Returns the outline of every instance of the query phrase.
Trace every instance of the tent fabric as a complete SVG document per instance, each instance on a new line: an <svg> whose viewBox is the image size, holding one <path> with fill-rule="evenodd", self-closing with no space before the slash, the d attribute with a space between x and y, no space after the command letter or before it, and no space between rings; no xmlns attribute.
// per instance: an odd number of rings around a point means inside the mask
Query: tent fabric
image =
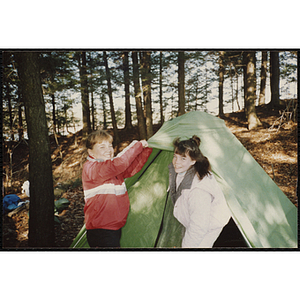
<svg viewBox="0 0 300 300"><path fill-rule="evenodd" d="M182 234L182 228L172 215L172 208L167 201L168 173L168 164L172 161L173 151L172 141L176 138L187 139L195 134L201 138L200 150L210 160L213 172L222 189L234 220L249 246L256 248L297 248L297 209L225 125L224 121L204 112L190 112L164 123L157 133L149 139L148 143L154 150L143 169L132 178L126 180L131 206L127 222L122 230L121 247L179 247ZM70 247L75 246L78 235Z"/></svg>

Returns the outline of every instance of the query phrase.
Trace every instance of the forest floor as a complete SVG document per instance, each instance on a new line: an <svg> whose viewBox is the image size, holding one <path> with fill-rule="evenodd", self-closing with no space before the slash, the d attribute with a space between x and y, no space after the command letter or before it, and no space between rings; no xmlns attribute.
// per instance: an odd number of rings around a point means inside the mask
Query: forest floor
<svg viewBox="0 0 300 300"><path fill-rule="evenodd" d="M282 112L273 111L264 106L257 108L257 114L263 126L251 131L247 130L247 123L242 112L227 114L223 118L226 125L238 139L296 207L298 207L297 189L298 169L298 153L297 148L298 130L297 123L287 118L283 118ZM51 136L51 146L53 166L54 189L55 199L66 198L70 203L68 207L57 214L55 229L55 249L67 249L84 224L84 215L83 211L84 205L83 192L81 182L81 170L86 157L83 146L81 132L64 137L59 135L57 144L55 137ZM24 209L9 217L7 213L2 215L2 249L26 249L28 245L28 210L24 205ZM12 170L14 175L11 182L4 181L5 194L17 194L23 201L31 199L21 192L21 186L28 178L28 163L29 151L28 146L25 142L19 143L14 143ZM116 147L114 151L119 152L124 148L134 139L138 139L137 128L129 131L120 130L119 134L121 141ZM3 174L9 174L9 157L6 143L4 149ZM155 132L160 128L156 125Z"/></svg>

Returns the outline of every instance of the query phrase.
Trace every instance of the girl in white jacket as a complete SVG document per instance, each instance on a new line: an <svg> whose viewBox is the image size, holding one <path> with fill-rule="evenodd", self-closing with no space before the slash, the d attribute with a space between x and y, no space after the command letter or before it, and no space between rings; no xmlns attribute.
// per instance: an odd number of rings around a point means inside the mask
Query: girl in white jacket
<svg viewBox="0 0 300 300"><path fill-rule="evenodd" d="M185 228L185 233L183 237L182 244L182 248L211 248L221 232L223 228L228 222L231 216L223 193L212 173L209 161L201 152L199 148L201 142L200 138L194 135L191 139L182 141L178 138L174 140L173 144L175 149L172 162L169 166L169 178L170 194L174 207L173 213L175 217Z"/></svg>

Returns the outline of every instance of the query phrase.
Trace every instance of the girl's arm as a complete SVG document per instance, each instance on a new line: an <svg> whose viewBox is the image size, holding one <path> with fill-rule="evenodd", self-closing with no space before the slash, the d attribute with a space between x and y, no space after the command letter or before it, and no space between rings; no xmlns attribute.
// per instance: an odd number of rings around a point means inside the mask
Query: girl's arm
<svg viewBox="0 0 300 300"><path fill-rule="evenodd" d="M95 161L91 167L87 170L86 170L88 178L91 180L99 180L104 181L110 178L115 177L121 174L126 171L136 158L143 150L143 146L141 142L133 141L131 144L118 154L115 158L101 162Z"/></svg>
<svg viewBox="0 0 300 300"><path fill-rule="evenodd" d="M142 152L137 156L131 164L122 174L123 178L127 178L131 177L140 171L144 165L147 161L149 157L152 152L152 148L144 148Z"/></svg>

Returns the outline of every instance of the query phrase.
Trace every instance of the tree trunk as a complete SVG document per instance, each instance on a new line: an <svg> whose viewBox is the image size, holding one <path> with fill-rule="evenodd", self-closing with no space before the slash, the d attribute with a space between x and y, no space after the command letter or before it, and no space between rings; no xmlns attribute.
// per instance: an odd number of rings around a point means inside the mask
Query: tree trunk
<svg viewBox="0 0 300 300"><path fill-rule="evenodd" d="M141 82L142 86L141 86L143 98L140 99L142 99L143 107L143 114L145 122L145 130L146 128L146 110L145 99L144 90L146 89L145 84L145 72L144 67L145 61L144 63L145 58L143 56L143 52L139 52L139 56L140 62L139 67L140 65L140 72ZM147 133L147 130L146 131Z"/></svg>
<svg viewBox="0 0 300 300"><path fill-rule="evenodd" d="M225 53L224 51L220 51L219 54L219 116L223 116L224 115L223 100L223 93L224 75L224 57Z"/></svg>
<svg viewBox="0 0 300 300"><path fill-rule="evenodd" d="M245 100L246 108L246 116L248 123L248 129L251 130L255 128L260 125L261 125L261 123L256 114L255 106L256 98L256 77L255 56L255 51L245 52L246 58L246 77L247 87L246 94L247 96Z"/></svg>
<svg viewBox="0 0 300 300"><path fill-rule="evenodd" d="M243 75L244 91L244 110L246 117L247 115L247 106L246 102L247 96L247 52L243 52Z"/></svg>
<svg viewBox="0 0 300 300"><path fill-rule="evenodd" d="M126 51L124 52L123 53L123 63L124 75L125 95L125 128L127 129L131 129L132 127L131 116L130 97L130 86L129 69L129 65L128 52Z"/></svg>
<svg viewBox="0 0 300 300"><path fill-rule="evenodd" d="M93 91L91 91L91 107L92 113L91 111L92 115L92 124L91 124L93 132L95 129L95 113L94 98Z"/></svg>
<svg viewBox="0 0 300 300"><path fill-rule="evenodd" d="M83 130L83 136L86 136L91 131L90 112L89 101L88 90L87 75L86 56L86 52L81 52L81 64L79 59L80 78L81 86L81 96L82 110Z"/></svg>
<svg viewBox="0 0 300 300"><path fill-rule="evenodd" d="M146 123L147 139L148 139L153 135L152 114L151 92L151 61L150 52L143 52L142 55L142 59L141 63L142 69L141 76L142 74L142 82L143 88L145 116Z"/></svg>
<svg viewBox="0 0 300 300"><path fill-rule="evenodd" d="M231 87L232 103L232 112L234 112L234 98L235 100L234 93L233 81L232 68L232 64L230 64L230 77Z"/></svg>
<svg viewBox="0 0 300 300"><path fill-rule="evenodd" d="M10 135L11 141L14 141L14 137L13 120L13 114L11 102L11 94L10 89L9 82L7 82L6 89L6 96L8 104L9 119L10 129Z"/></svg>
<svg viewBox="0 0 300 300"><path fill-rule="evenodd" d="M18 131L19 141L21 141L22 140L24 135L23 132L23 123L22 112L22 108L23 104L21 98L20 92L18 89L18 101L19 99L18 108Z"/></svg>
<svg viewBox="0 0 300 300"><path fill-rule="evenodd" d="M132 51L133 69L133 77L134 89L136 105L136 110L138 123L139 135L140 139L145 139L147 138L145 122L142 105L141 92L141 90L139 80L139 68L137 52L136 51Z"/></svg>
<svg viewBox="0 0 300 300"><path fill-rule="evenodd" d="M63 109L64 116L63 121L63 133L64 131L64 127L68 133L67 118L67 108L65 104L64 104L62 109Z"/></svg>
<svg viewBox="0 0 300 300"><path fill-rule="evenodd" d="M3 60L2 57L2 51L0 54L1 68L3 63L3 69L1 69L1 80L0 82L4 85L1 86L1 93L3 87L3 92L5 91L5 96L4 93L2 94L3 100L4 98L7 103L8 107L9 123L9 133L11 141L14 141L14 133L13 124L14 122L12 105L11 100L12 102L12 93L11 95L12 90L11 86L12 80L6 70L10 68L9 66L11 63L11 53L9 52L3 52Z"/></svg>
<svg viewBox="0 0 300 300"><path fill-rule="evenodd" d="M103 129L107 129L107 123L106 112L107 114L106 107L105 94L102 93L100 97L101 98L103 113Z"/></svg>
<svg viewBox="0 0 300 300"><path fill-rule="evenodd" d="M261 80L260 87L259 104L260 105L266 104L265 103L265 99L266 85L266 81L267 63L267 51L262 51L261 71L261 77L260 75Z"/></svg>
<svg viewBox="0 0 300 300"><path fill-rule="evenodd" d="M207 105L209 96L209 92L208 88L209 84L208 73L207 75L208 71L206 66L205 71L205 97L206 101L205 106L205 110L207 113Z"/></svg>
<svg viewBox="0 0 300 300"><path fill-rule="evenodd" d="M51 157L45 108L40 78L37 52L22 52L15 55L18 66L18 71L25 107L25 111L29 141L29 171L30 193L29 230L29 247L39 248L40 247L54 247L54 200Z"/></svg>
<svg viewBox="0 0 300 300"><path fill-rule="evenodd" d="M237 72L238 71L234 71L236 72L235 75L237 84L236 86L236 90L235 97L238 108L239 111L240 109L240 107L238 99L239 88L238 79L239 81L239 76Z"/></svg>
<svg viewBox="0 0 300 300"><path fill-rule="evenodd" d="M163 82L163 75L162 77L163 69L163 55L161 50L160 52L160 56L159 73L159 94L160 112L160 120L161 126L164 122L163 105L163 95L162 97L163 92L162 85L163 85L162 80Z"/></svg>
<svg viewBox="0 0 300 300"><path fill-rule="evenodd" d="M106 72L106 76L108 89L108 93L109 97L111 114L113 130L114 134L114 145L115 145L119 144L120 140L118 134L117 124L116 122L114 106L112 92L111 84L110 71L108 65L108 63L106 51L103 52L103 56Z"/></svg>
<svg viewBox="0 0 300 300"><path fill-rule="evenodd" d="M53 128L53 132L56 133L56 129L57 125L56 120L56 116L55 101L55 97L54 93L51 94L52 106L52 116Z"/></svg>
<svg viewBox="0 0 300 300"><path fill-rule="evenodd" d="M178 51L178 97L179 101L178 106L178 116L185 114L185 72L184 67L185 59L185 55L184 51L180 51L179 53Z"/></svg>
<svg viewBox="0 0 300 300"><path fill-rule="evenodd" d="M279 52L277 51L270 51L270 74L271 94L271 101L270 103L272 108L278 108L279 106Z"/></svg>

